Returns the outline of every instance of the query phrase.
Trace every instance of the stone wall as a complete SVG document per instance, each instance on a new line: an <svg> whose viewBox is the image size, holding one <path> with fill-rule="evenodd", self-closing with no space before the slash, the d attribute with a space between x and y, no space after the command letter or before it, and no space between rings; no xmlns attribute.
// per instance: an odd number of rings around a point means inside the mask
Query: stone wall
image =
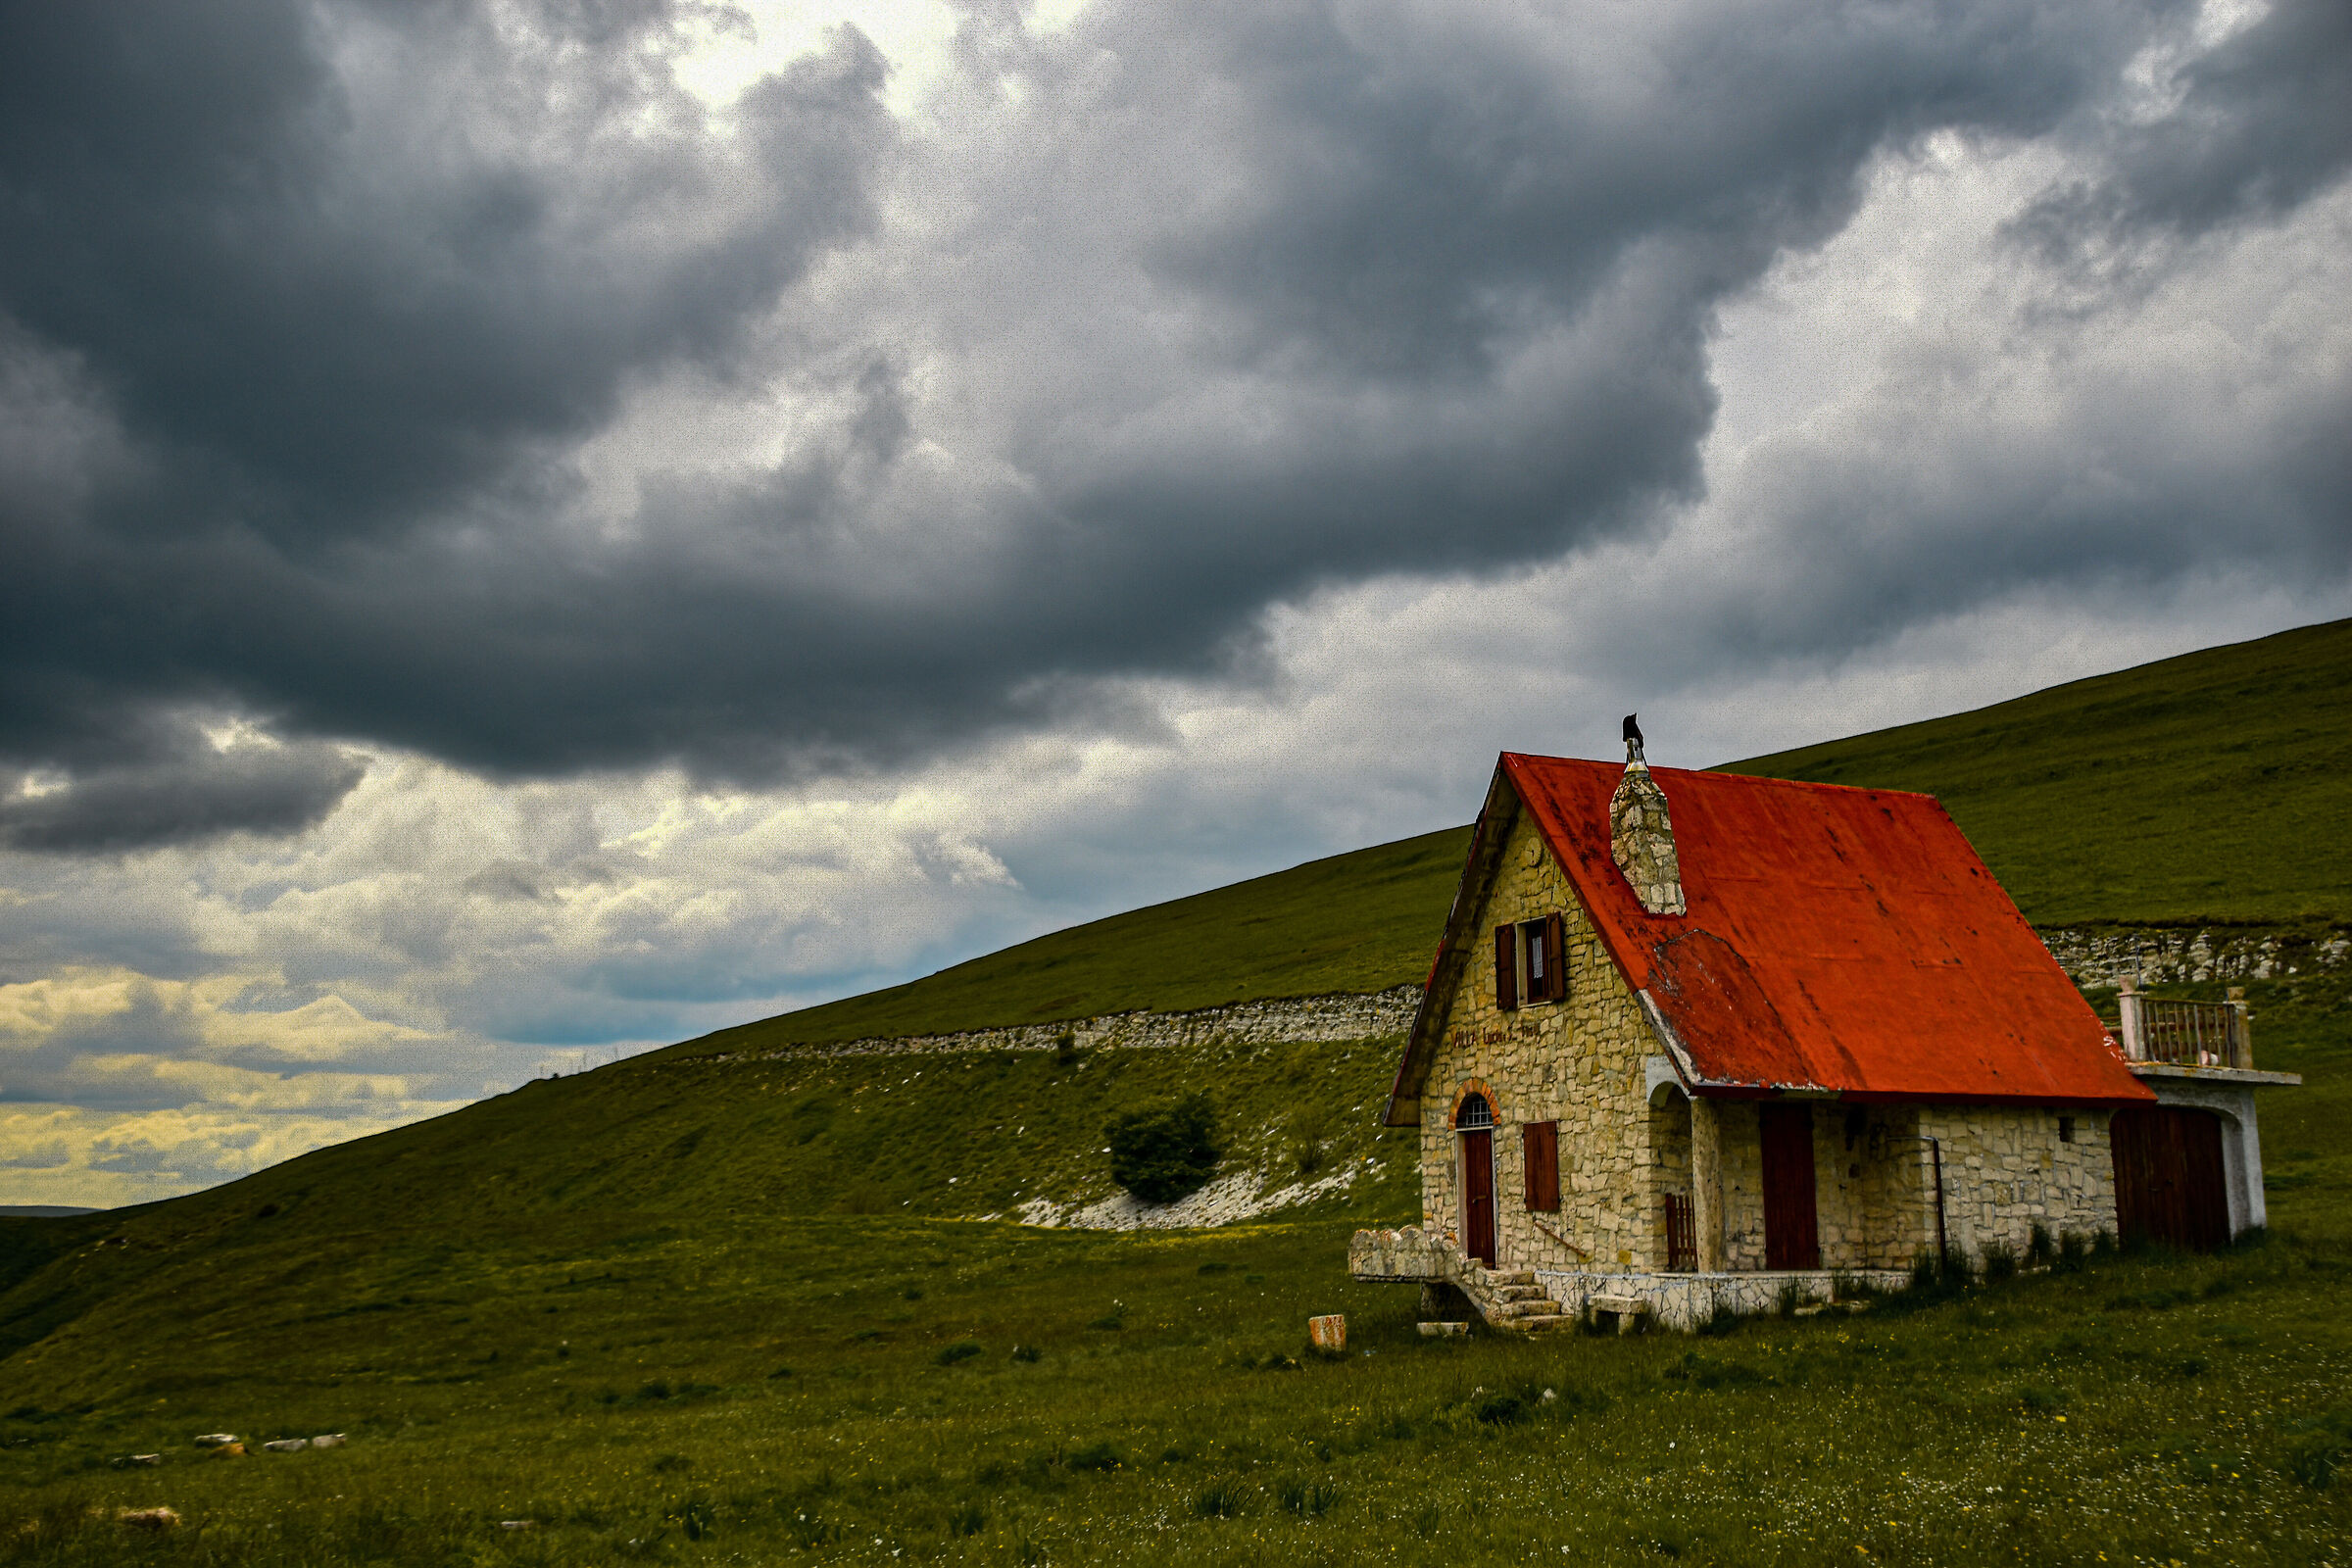
<svg viewBox="0 0 2352 1568"><path fill-rule="evenodd" d="M1862 1299L1865 1293L1890 1295L1910 1287L1909 1273L1895 1270L1852 1271L1842 1274L1823 1272L1642 1274L1538 1270L1537 1282L1567 1315L1584 1317L1594 1295L1637 1296L1648 1301L1656 1328L1685 1333L1702 1330L1720 1318L1770 1315L1789 1306L1804 1308Z"/></svg>
<svg viewBox="0 0 2352 1568"><path fill-rule="evenodd" d="M1419 985L1403 985L1371 995L1341 994L1251 1002L1181 1012L1135 1011L1067 1021L930 1035L785 1045L683 1059L680 1064L808 1056L872 1055L981 1051L1051 1051L1058 1048L1065 1033L1081 1048L1186 1048L1232 1044L1348 1042L1401 1035L1409 1029L1423 991Z"/></svg>
<svg viewBox="0 0 2352 1568"><path fill-rule="evenodd" d="M1468 1084L1487 1091L1497 1122L1493 1138L1498 1262L1507 1267L1571 1268L1663 1266L1662 1180L1650 1143L1651 1118L1643 1094L1642 1058L1655 1050L1640 1007L1583 914L1582 906L1524 812L1506 837L1494 885L1470 923L1478 940L1432 1060L1420 1112L1425 1227L1463 1247L1455 1105ZM1554 913L1565 917L1568 995L1563 1002L1527 1004L1507 1013L1496 1006L1493 930L1498 924L1533 920ZM1559 1213L1532 1213L1526 1208L1521 1129L1528 1121L1557 1121L1561 1207Z"/></svg>
<svg viewBox="0 0 2352 1568"><path fill-rule="evenodd" d="M2092 988L2115 987L2122 977L2136 974L2143 984L2264 980L2291 975L2331 972L2352 965L2352 930L2338 928L2291 929L2141 929L2096 927L2045 929L2038 934L2077 985Z"/></svg>
<svg viewBox="0 0 2352 1568"><path fill-rule="evenodd" d="M2106 1111L2063 1112L2043 1107L1929 1106L1918 1112L1918 1134L1941 1140L1948 1246L1974 1259L1981 1259L1988 1244L2000 1244L2021 1256L2029 1244L2033 1226L2038 1222L2053 1239L2068 1232L2088 1235L2116 1229L2116 1214ZM1933 1173L1922 1159L1923 1206L1930 1238L1934 1227ZM2072 1118L2072 1142L2060 1141L2060 1115Z"/></svg>

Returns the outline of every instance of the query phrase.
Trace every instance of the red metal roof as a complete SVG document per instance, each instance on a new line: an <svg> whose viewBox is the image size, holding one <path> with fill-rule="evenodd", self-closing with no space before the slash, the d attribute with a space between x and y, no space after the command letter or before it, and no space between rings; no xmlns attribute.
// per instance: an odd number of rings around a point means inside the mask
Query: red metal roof
<svg viewBox="0 0 2352 1568"><path fill-rule="evenodd" d="M2102 1024L1938 803L1930 796L1664 768L1651 770L1668 801L1688 913L1648 915L1611 858L1608 802L1624 770L1620 764L1504 753L1499 767L1574 883L1611 957L1675 1037L1702 1087L1733 1094L1807 1088L1868 1098L2110 1103L2153 1099L2109 1041Z"/></svg>

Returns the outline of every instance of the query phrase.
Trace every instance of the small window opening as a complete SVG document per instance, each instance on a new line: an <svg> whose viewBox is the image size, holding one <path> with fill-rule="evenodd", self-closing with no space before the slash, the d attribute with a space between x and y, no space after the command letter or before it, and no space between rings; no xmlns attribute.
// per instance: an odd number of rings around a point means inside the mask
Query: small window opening
<svg viewBox="0 0 2352 1568"><path fill-rule="evenodd" d="M1498 983L1506 979L1513 999L1511 1004L1565 1001L1568 995L1564 916L1555 913L1537 920L1497 928L1497 961Z"/></svg>
<svg viewBox="0 0 2352 1568"><path fill-rule="evenodd" d="M1472 1130L1490 1128L1494 1125L1492 1108L1485 1097L1474 1092L1464 1099L1456 1114L1456 1127L1460 1130Z"/></svg>
<svg viewBox="0 0 2352 1568"><path fill-rule="evenodd" d="M1844 1149L1850 1152L1863 1139L1867 1130L1867 1113L1860 1110L1848 1110L1844 1122Z"/></svg>
<svg viewBox="0 0 2352 1568"><path fill-rule="evenodd" d="M2058 1119L2058 1139L2063 1144L2070 1144L2074 1143L2075 1119L2072 1115L2061 1115Z"/></svg>

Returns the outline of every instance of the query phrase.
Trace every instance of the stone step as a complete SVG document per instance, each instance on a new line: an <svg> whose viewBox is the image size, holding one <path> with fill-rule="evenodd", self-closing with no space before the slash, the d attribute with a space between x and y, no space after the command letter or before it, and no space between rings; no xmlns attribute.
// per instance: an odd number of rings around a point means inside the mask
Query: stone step
<svg viewBox="0 0 2352 1568"><path fill-rule="evenodd" d="M1562 1305L1556 1300L1545 1298L1513 1300L1496 1306L1497 1315L1518 1318L1559 1315Z"/></svg>
<svg viewBox="0 0 2352 1568"><path fill-rule="evenodd" d="M1528 1333L1548 1332L1577 1327L1578 1319L1572 1315L1555 1311L1548 1314L1524 1317L1517 1320L1517 1325ZM1548 1303L1556 1309L1557 1303Z"/></svg>
<svg viewBox="0 0 2352 1568"><path fill-rule="evenodd" d="M1486 1285L1497 1287L1512 1286L1531 1286L1537 1284L1534 1272L1522 1270L1509 1272L1486 1271L1484 1277Z"/></svg>
<svg viewBox="0 0 2352 1568"><path fill-rule="evenodd" d="M1491 1294L1498 1300L1506 1301L1527 1300L1541 1298L1544 1293L1542 1287L1534 1284L1501 1286L1494 1289Z"/></svg>

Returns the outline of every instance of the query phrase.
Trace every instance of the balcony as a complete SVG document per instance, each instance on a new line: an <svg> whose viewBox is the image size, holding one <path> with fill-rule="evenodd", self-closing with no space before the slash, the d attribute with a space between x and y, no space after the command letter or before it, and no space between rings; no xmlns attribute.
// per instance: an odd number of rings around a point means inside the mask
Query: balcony
<svg viewBox="0 0 2352 1568"><path fill-rule="evenodd" d="M2215 1004L2153 998L2140 992L2127 979L2118 998L2119 1019L2117 1037L2126 1056L2132 1062L2249 1071L2253 1069L2248 1009L2241 988L2230 988L2227 1002Z"/></svg>

